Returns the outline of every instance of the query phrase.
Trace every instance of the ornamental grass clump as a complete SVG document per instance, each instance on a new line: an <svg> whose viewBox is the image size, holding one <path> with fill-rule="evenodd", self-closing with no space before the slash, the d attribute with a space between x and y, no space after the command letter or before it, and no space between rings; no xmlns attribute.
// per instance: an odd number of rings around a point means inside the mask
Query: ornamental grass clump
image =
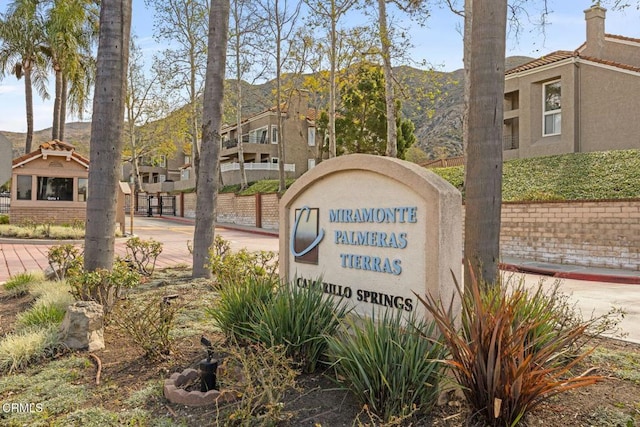
<svg viewBox="0 0 640 427"><path fill-rule="evenodd" d="M314 372L326 349L326 336L332 335L337 331L340 321L348 312L345 301L328 297L324 294L321 281L316 281L307 287L301 287L291 284L282 284L268 277L257 277L250 275L243 280L226 284L222 287L217 303L205 311L228 338L242 342L261 343L267 347L283 345L287 354L307 372Z"/></svg>
<svg viewBox="0 0 640 427"><path fill-rule="evenodd" d="M446 309L441 301L436 301L433 296L418 297L436 321L450 354L448 362L471 408L472 415L488 426L515 426L530 411L550 397L569 390L594 384L601 377L576 375L571 371L589 352L572 353L572 358L561 357L571 348L575 349L593 320L567 325L564 311L554 309L553 301L547 301L543 293L526 291L520 288L509 289L506 284L482 285L472 276L465 293L456 285L462 298L461 319L454 319L450 309Z"/></svg>
<svg viewBox="0 0 640 427"><path fill-rule="evenodd" d="M219 298L214 306L205 309L206 314L211 318L230 341L247 341L254 342L259 340L253 332L254 327L260 320L260 307L269 305L274 296L276 283L271 278L248 276L243 280L227 283L219 290Z"/></svg>
<svg viewBox="0 0 640 427"><path fill-rule="evenodd" d="M328 338L328 354L336 374L357 399L384 422L428 413L437 400L442 374L446 366L442 361L446 355L446 348L436 338L436 323L414 318L404 319L401 312L392 313L388 310L378 318L353 318L345 322L339 335Z"/></svg>
<svg viewBox="0 0 640 427"><path fill-rule="evenodd" d="M16 370L24 369L32 363L48 355L55 353L60 346L58 331L58 327L50 327L46 328L39 328L26 330L9 334L4 337L0 340L0 373L10 373Z"/></svg>
<svg viewBox="0 0 640 427"><path fill-rule="evenodd" d="M282 285L278 288L274 298L267 304L261 305L259 311L259 321L254 325L252 331L260 342L268 346L276 346L281 345L285 347L287 355L300 365L305 372L314 372L325 354L327 347L327 337L335 335L338 330L341 321L350 311L345 300L327 296L323 291L323 282L319 279L312 282L307 286L297 286L295 282Z"/></svg>
<svg viewBox="0 0 640 427"><path fill-rule="evenodd" d="M3 284L3 287L9 296L15 298L28 294L31 286L36 283L43 280L44 276L40 273L31 273L25 272L13 275L10 279Z"/></svg>

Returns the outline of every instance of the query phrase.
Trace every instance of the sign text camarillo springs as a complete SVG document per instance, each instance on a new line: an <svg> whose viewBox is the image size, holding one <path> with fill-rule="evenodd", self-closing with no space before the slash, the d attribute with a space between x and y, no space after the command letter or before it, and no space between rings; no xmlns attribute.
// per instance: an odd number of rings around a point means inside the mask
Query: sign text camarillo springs
<svg viewBox="0 0 640 427"><path fill-rule="evenodd" d="M417 223L417 207L390 207L388 208L329 209L329 222L350 224L357 223L386 224ZM337 245L386 248L391 249L406 249L408 242L407 232L392 232L368 230L356 230L340 229L334 231L333 243ZM402 261L398 258L373 256L354 253L340 253L340 266L345 268L397 275L402 274Z"/></svg>

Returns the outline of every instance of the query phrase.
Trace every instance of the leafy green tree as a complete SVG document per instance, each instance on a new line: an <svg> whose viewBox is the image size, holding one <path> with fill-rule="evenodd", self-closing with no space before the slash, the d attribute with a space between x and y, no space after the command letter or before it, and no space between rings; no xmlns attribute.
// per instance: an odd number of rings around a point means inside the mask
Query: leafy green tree
<svg viewBox="0 0 640 427"><path fill-rule="evenodd" d="M47 89L47 72L48 62L43 19L38 9L40 0L16 0L9 4L6 14L0 17L0 78L9 73L19 79L24 78L27 128L25 147L27 153L31 151L34 130L33 93L33 87L43 99L48 99L49 95Z"/></svg>
<svg viewBox="0 0 640 427"><path fill-rule="evenodd" d="M356 72L352 84L345 86L342 96L342 108L336 122L336 133L340 154L349 153L364 153L380 155L385 155L387 146L387 125L384 75L381 67L370 63L360 63ZM414 127L413 123L409 120L396 117L396 126L398 132L397 143L398 151L398 157L403 158L408 148L415 142ZM400 112L400 103L397 99L395 107Z"/></svg>
<svg viewBox="0 0 640 427"><path fill-rule="evenodd" d="M278 134L279 180L279 191L283 192L286 188L286 180L284 167L285 163L285 151L286 137L283 124L283 103L284 99L283 76L284 67L289 60L293 52L293 41L296 28L301 11L302 0L259 0L257 4L259 12L266 24L263 30L265 39L263 50L271 59L275 73L276 86L275 91L275 98Z"/></svg>
<svg viewBox="0 0 640 427"><path fill-rule="evenodd" d="M190 125L187 130L190 141L193 167L197 181L198 177L200 124L198 120L201 113L199 109L203 88L207 57L207 44L209 5L209 0L145 0L146 5L152 5L155 11L154 22L154 36L157 41L168 46L156 59L155 70L160 76L163 84L170 90L174 99L178 99L187 103L189 107L188 112Z"/></svg>
<svg viewBox="0 0 640 427"><path fill-rule="evenodd" d="M334 157L337 155L335 130L336 110L337 84L338 51L339 47L338 35L339 37L338 26L340 20L350 9L356 5L357 0L331 0L327 1L309 0L304 1L311 9L315 17L326 27L329 41L329 101L328 124L327 123L329 142L329 157Z"/></svg>
<svg viewBox="0 0 640 427"><path fill-rule="evenodd" d="M87 103L90 87L94 80L95 69L92 51L97 35L98 8L92 0L50 0L44 3L45 9L45 34L48 54L55 77L55 92L52 129L52 139L63 140L67 106L81 116ZM68 103L70 89L72 103Z"/></svg>
<svg viewBox="0 0 640 427"><path fill-rule="evenodd" d="M159 85L156 77L151 77L144 73L144 62L141 50L135 43L135 37L131 41L129 65L127 76L127 94L125 104L126 122L125 126L126 142L122 155L131 160L133 180L136 189L140 189L140 177L139 164L141 157L156 164L164 157L169 157L175 154L176 146L173 141L180 138L179 132L185 128L178 126L174 126L178 117L164 117L168 111L169 106L165 96L159 93ZM171 123L168 127L164 121Z"/></svg>

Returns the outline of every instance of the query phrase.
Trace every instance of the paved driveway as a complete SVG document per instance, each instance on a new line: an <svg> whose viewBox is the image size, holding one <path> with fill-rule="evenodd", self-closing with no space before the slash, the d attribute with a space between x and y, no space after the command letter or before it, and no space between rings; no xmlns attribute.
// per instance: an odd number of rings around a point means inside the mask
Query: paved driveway
<svg viewBox="0 0 640 427"><path fill-rule="evenodd" d="M134 223L134 234L143 239L154 239L163 243L163 250L157 260L157 267L162 268L179 264L192 264L192 257L188 249L188 244L192 243L194 228L193 224L156 218L136 217ZM40 271L48 268L47 253L50 247L60 243L48 241L26 241L5 239L0 241L0 283L4 282L11 276L18 273L28 271ZM217 228L215 233L230 241L234 250L245 248L250 251L263 250L278 251L278 238L249 232L223 228ZM116 240L115 250L118 255L122 256L126 254L125 245L127 238L120 238ZM77 245L82 245L83 241L78 241Z"/></svg>

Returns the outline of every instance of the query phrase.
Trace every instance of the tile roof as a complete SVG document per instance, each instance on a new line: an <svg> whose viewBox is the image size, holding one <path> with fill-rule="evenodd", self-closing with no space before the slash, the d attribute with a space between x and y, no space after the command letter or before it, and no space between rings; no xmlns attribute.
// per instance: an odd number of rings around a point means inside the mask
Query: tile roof
<svg viewBox="0 0 640 427"><path fill-rule="evenodd" d="M70 144L57 140L54 140L40 144L38 149L14 159L12 162L12 167L23 164L42 156L42 150L59 151L62 153L70 152L73 159L82 164L88 167L89 163L89 159L75 152L75 148Z"/></svg>
<svg viewBox="0 0 640 427"><path fill-rule="evenodd" d="M549 54L533 60L521 65L506 71L504 75L508 75L530 70L536 68L570 58L578 56L577 51L556 51Z"/></svg>
<svg viewBox="0 0 640 427"><path fill-rule="evenodd" d="M57 151L74 151L75 149L73 146L67 143L63 142L59 140L51 140L53 141L46 142L40 145L39 148L42 149Z"/></svg>
<svg viewBox="0 0 640 427"><path fill-rule="evenodd" d="M558 62L572 57L613 67L621 69L640 73L640 67L624 64L619 62L606 60L590 56L582 55L579 53L584 44L578 50L572 51L556 51L542 57L533 60L514 68L510 69L505 72L505 75L510 75ZM614 36L621 39L637 41L640 43L640 39L636 39L620 36Z"/></svg>
<svg viewBox="0 0 640 427"><path fill-rule="evenodd" d="M625 41L629 41L633 42L640 43L640 38L635 38L618 35L612 34L605 34L605 37L607 37L621 40Z"/></svg>
<svg viewBox="0 0 640 427"><path fill-rule="evenodd" d="M580 58L584 60L598 63L626 70L640 73L640 67L634 66L613 61L604 60L599 58L588 56L579 55L579 59Z"/></svg>

